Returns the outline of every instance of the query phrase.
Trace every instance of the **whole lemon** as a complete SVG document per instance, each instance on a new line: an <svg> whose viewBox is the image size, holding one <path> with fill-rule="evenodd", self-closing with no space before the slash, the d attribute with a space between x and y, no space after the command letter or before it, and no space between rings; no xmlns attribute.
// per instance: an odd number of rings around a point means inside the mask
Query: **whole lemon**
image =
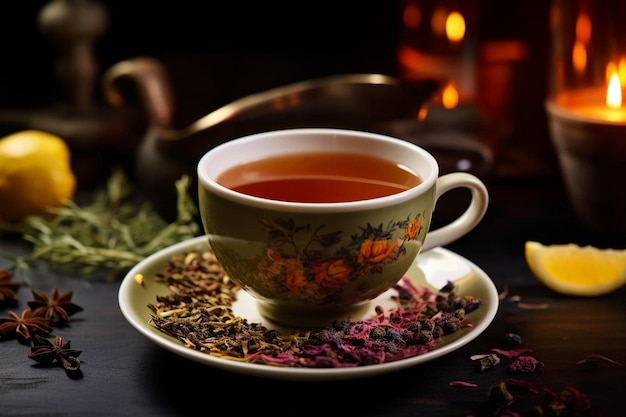
<svg viewBox="0 0 626 417"><path fill-rule="evenodd" d="M49 208L60 207L73 198L76 187L76 178L71 167L71 154L69 148L63 139L55 135L40 130L24 130L0 138L0 223L18 224L29 215L49 216Z"/></svg>

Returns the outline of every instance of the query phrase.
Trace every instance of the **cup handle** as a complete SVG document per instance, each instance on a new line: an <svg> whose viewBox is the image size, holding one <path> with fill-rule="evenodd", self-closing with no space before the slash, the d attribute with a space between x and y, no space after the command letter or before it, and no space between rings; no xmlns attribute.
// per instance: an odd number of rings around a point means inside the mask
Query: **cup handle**
<svg viewBox="0 0 626 417"><path fill-rule="evenodd" d="M476 227L487 211L489 200L488 192L483 182L475 176L468 173L457 172L443 175L438 178L436 183L435 202L434 200L435 208L438 200L443 194L453 189L460 188L468 188L471 192L471 200L466 210L455 220L450 223L435 230L428 232L421 249L422 252L451 243L463 236Z"/></svg>

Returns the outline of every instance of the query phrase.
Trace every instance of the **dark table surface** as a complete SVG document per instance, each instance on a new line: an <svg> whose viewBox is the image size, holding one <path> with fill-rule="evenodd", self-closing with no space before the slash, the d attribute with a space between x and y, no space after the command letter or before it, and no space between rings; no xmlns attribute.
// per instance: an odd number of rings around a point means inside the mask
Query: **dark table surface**
<svg viewBox="0 0 626 417"><path fill-rule="evenodd" d="M522 310L516 303L503 299L493 323L479 337L452 353L429 362L398 372L355 380L320 382L306 382L265 379L222 371L178 356L155 345L132 328L122 315L118 303L119 283L54 274L43 270L30 271L33 286L49 294L53 287L74 291L73 300L84 308L65 329L56 332L81 352L82 379L70 379L61 368L42 369L27 357L29 347L14 340L0 341L0 416L150 416L227 414L252 415L259 413L287 416L315 415L370 416L493 416L486 394L492 385L511 377L528 381L540 390L537 394L521 389L510 388L517 401L509 408L521 414L536 405L546 406L548 399L544 387L558 394L569 385L588 396L592 412L580 415L624 416L626 385L626 367L603 362L594 367L579 367L576 363L591 355L601 355L626 365L626 287L602 297L582 298L559 295L542 286L529 270L524 258L524 241L535 240L546 243L575 243L624 248L626 237L608 238L587 232L573 217L565 192L558 178L522 180L504 179L490 181L491 204L488 213L477 229L448 248L477 264L493 279L499 292L518 295L527 303L547 303L548 309ZM502 346L505 334L515 332L524 338L523 348L532 349L534 357L545 364L541 370L532 374L510 375L502 365L481 373L470 357ZM29 248L20 238L12 235L0 235L0 250L23 254ZM19 290L19 312L32 297L30 291L24 287ZM448 385L453 379L476 383L478 387L456 387Z"/></svg>

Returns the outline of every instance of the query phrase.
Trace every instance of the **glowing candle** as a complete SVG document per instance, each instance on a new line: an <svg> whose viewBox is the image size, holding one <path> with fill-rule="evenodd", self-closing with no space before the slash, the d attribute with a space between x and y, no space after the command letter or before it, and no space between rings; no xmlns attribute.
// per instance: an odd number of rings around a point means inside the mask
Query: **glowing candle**
<svg viewBox="0 0 626 417"><path fill-rule="evenodd" d="M550 134L573 209L582 223L591 231L606 235L626 237L626 224L623 214L626 210L626 188L621 185L626 163L626 108L623 104L622 89L626 84L626 31L623 23L626 18L626 3L622 0L606 0L598 3L585 0L552 0L550 15L550 26L551 38L549 92L546 103Z"/></svg>
<svg viewBox="0 0 626 417"><path fill-rule="evenodd" d="M459 4L452 1L427 1L405 0L402 14L403 36L397 52L397 56L405 78L410 79L425 76L437 76L450 81L446 88L448 93L457 95L456 104L476 101L476 37L472 32L476 31L476 11L472 2Z"/></svg>
<svg viewBox="0 0 626 417"><path fill-rule="evenodd" d="M622 104L622 89L620 79L616 69L610 76L607 87L591 87L569 91L564 91L556 95L553 103L560 108L559 110L566 113L571 112L570 118L578 116L589 119L589 122L626 124L626 109Z"/></svg>
<svg viewBox="0 0 626 417"><path fill-rule="evenodd" d="M592 231L613 235L626 235L626 224L623 220L623 214L626 209L626 190L614 182L623 177L626 160L626 109L622 104L622 88L618 71L613 70L606 87L590 87L562 92L546 102L551 134L574 209L582 222Z"/></svg>

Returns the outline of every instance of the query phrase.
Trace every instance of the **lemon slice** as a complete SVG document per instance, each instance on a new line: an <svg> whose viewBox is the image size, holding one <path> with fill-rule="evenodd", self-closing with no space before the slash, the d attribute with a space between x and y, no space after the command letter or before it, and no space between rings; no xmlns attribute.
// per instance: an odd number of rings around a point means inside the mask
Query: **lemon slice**
<svg viewBox="0 0 626 417"><path fill-rule="evenodd" d="M626 284L626 250L610 249L602 249L591 246L582 247L575 244L545 245L535 241L526 241L525 246L525 253L526 261L531 271L545 286L561 294L592 297L610 293Z"/></svg>

